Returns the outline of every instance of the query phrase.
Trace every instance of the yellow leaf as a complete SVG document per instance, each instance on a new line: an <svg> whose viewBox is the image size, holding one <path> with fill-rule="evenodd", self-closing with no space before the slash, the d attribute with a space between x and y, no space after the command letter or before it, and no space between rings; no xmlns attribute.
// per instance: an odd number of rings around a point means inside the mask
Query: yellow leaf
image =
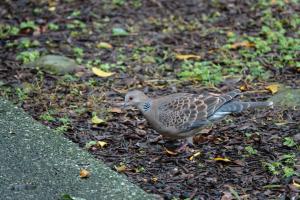
<svg viewBox="0 0 300 200"><path fill-rule="evenodd" d="M172 152L174 151L169 150L166 148L165 147L165 152L169 155L177 155L179 153L176 152Z"/></svg>
<svg viewBox="0 0 300 200"><path fill-rule="evenodd" d="M244 47L248 48L253 47L256 45L254 43L246 41L242 41L244 42L238 42L231 45L230 46L231 49L236 49L240 47Z"/></svg>
<svg viewBox="0 0 300 200"><path fill-rule="evenodd" d="M195 159L197 157L201 155L201 152L196 152L196 153L192 155L189 159L191 161Z"/></svg>
<svg viewBox="0 0 300 200"><path fill-rule="evenodd" d="M151 181L155 183L158 181L158 178L154 176L154 177L151 178Z"/></svg>
<svg viewBox="0 0 300 200"><path fill-rule="evenodd" d="M274 94L278 92L279 86L278 84L273 84L271 85L270 85L264 88L268 90L273 94Z"/></svg>
<svg viewBox="0 0 300 200"><path fill-rule="evenodd" d="M295 187L300 189L300 184L296 182L295 181L294 179L292 185L296 186Z"/></svg>
<svg viewBox="0 0 300 200"><path fill-rule="evenodd" d="M87 178L91 176L89 175L91 175L89 171L85 169L80 169L80 173L79 174L80 178Z"/></svg>
<svg viewBox="0 0 300 200"><path fill-rule="evenodd" d="M100 69L99 69L95 67L93 67L92 70L92 72L96 75L100 77L108 77L113 75L115 73L109 72L105 72Z"/></svg>
<svg viewBox="0 0 300 200"><path fill-rule="evenodd" d="M239 89L242 91L246 91L247 90L247 86L246 85L242 85L242 87L241 85Z"/></svg>
<svg viewBox="0 0 300 200"><path fill-rule="evenodd" d="M99 42L96 46L98 48L107 49L111 49L114 47L112 45L106 42Z"/></svg>
<svg viewBox="0 0 300 200"><path fill-rule="evenodd" d="M108 145L108 143L104 141L97 141L96 145L99 147L103 148L103 147Z"/></svg>
<svg viewBox="0 0 300 200"><path fill-rule="evenodd" d="M224 158L220 157L217 157L212 160L218 161L231 162L231 160L225 157Z"/></svg>
<svg viewBox="0 0 300 200"><path fill-rule="evenodd" d="M93 124L98 124L105 123L105 121L101 119L97 116L95 116L97 115L93 116L91 121L92 121Z"/></svg>
<svg viewBox="0 0 300 200"><path fill-rule="evenodd" d="M235 36L235 33L231 31L228 31L227 34L228 37L232 37Z"/></svg>
<svg viewBox="0 0 300 200"><path fill-rule="evenodd" d="M187 55L180 54L176 54L176 59L180 60L195 59L197 60L201 58L200 56L191 54L185 54Z"/></svg>
<svg viewBox="0 0 300 200"><path fill-rule="evenodd" d="M114 166L118 173L119 172L125 172L126 170L126 166L123 164L122 164L118 166Z"/></svg>

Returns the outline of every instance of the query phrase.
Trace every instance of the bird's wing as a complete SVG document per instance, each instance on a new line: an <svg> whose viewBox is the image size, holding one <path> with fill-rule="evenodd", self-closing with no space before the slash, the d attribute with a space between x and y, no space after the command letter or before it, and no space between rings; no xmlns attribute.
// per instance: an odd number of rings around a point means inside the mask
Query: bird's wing
<svg viewBox="0 0 300 200"><path fill-rule="evenodd" d="M240 93L237 91L233 91L226 94L220 95L212 93L197 95L199 94L191 94L183 93L175 94L160 98L157 102L159 104L157 108L158 115L159 121L163 126L175 128L179 132L186 132L191 130L202 126L208 123L208 118L213 115L216 111L218 109L227 102L232 100L235 96Z"/></svg>

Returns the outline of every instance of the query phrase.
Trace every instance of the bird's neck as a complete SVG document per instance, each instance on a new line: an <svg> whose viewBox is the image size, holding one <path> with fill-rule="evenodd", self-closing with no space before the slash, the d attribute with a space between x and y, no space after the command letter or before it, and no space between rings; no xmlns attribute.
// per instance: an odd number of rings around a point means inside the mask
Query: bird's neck
<svg viewBox="0 0 300 200"><path fill-rule="evenodd" d="M151 100L148 100L144 102L139 104L138 106L139 110L140 110L144 113L150 112L152 107L152 103Z"/></svg>

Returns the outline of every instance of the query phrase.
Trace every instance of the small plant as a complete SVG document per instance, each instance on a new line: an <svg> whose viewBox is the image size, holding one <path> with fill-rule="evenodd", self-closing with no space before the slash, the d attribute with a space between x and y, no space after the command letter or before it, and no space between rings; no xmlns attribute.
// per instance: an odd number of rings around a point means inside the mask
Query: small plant
<svg viewBox="0 0 300 200"><path fill-rule="evenodd" d="M39 41L36 40L32 41L28 38L22 38L19 43L18 46L18 48L25 49L31 48L32 47L36 47L40 45Z"/></svg>
<svg viewBox="0 0 300 200"><path fill-rule="evenodd" d="M82 48L78 47L74 47L73 49L73 53L74 53L76 57L83 57L84 53L84 50Z"/></svg>
<svg viewBox="0 0 300 200"><path fill-rule="evenodd" d="M20 53L16 56L16 59L20 61L24 64L26 64L32 62L36 60L40 57L40 53L38 51L34 50L35 51L24 51Z"/></svg>
<svg viewBox="0 0 300 200"><path fill-rule="evenodd" d="M18 88L16 88L16 93L18 97L18 99L21 103L22 102L28 98L28 91L27 93L26 89Z"/></svg>
<svg viewBox="0 0 300 200"><path fill-rule="evenodd" d="M71 14L70 16L73 17L77 17L81 15L81 11L79 10L74 10Z"/></svg>
<svg viewBox="0 0 300 200"><path fill-rule="evenodd" d="M17 27L12 26L7 24L0 24L0 39L8 38L8 37L17 35L18 34L20 29Z"/></svg>
<svg viewBox="0 0 300 200"><path fill-rule="evenodd" d="M60 122L63 124L55 129L58 133L63 133L67 131L70 127L70 124L71 120L67 117L61 117L63 118L59 118L59 122Z"/></svg>
<svg viewBox="0 0 300 200"><path fill-rule="evenodd" d="M54 23L49 23L47 27L48 27L49 30L54 31L60 30L59 29L59 25L58 25Z"/></svg>
<svg viewBox="0 0 300 200"><path fill-rule="evenodd" d="M186 61L182 64L181 68L181 72L179 74L180 77L187 79L195 79L203 82L206 84L212 84L212 85L220 83L222 80L221 66L213 63L209 61L197 62Z"/></svg>
<svg viewBox="0 0 300 200"><path fill-rule="evenodd" d="M293 147L297 145L297 143L292 139L294 138L289 137L285 137L283 143L283 145L290 147Z"/></svg>
<svg viewBox="0 0 300 200"><path fill-rule="evenodd" d="M263 165L267 170L268 171L272 173L274 175L279 175L280 173L280 167L283 165L279 162L274 162L270 163L263 163Z"/></svg>
<svg viewBox="0 0 300 200"><path fill-rule="evenodd" d="M55 121L55 119L51 114L50 112L45 112L47 113L43 113L43 114L39 116L40 119L44 121L51 122Z"/></svg>
<svg viewBox="0 0 300 200"><path fill-rule="evenodd" d="M112 3L117 6L123 6L125 4L125 0L112 0Z"/></svg>
<svg viewBox="0 0 300 200"><path fill-rule="evenodd" d="M292 154L284 154L281 159L281 162L283 162L287 164L295 164L296 160L296 156L293 152Z"/></svg>
<svg viewBox="0 0 300 200"><path fill-rule="evenodd" d="M27 22L22 22L20 25L20 29L29 29L36 30L37 28L37 26L34 21L25 21Z"/></svg>
<svg viewBox="0 0 300 200"><path fill-rule="evenodd" d="M290 177L296 174L293 168L292 168L285 166L283 169L284 175L283 173L283 177Z"/></svg>
<svg viewBox="0 0 300 200"><path fill-rule="evenodd" d="M68 29L72 29L73 30L78 28L80 29L84 29L86 28L86 24L83 22L79 20L74 20L70 23L69 23L66 25Z"/></svg>
<svg viewBox="0 0 300 200"><path fill-rule="evenodd" d="M246 148L245 146L245 152L246 150L248 154L252 155L256 155L257 154L257 150L255 149L251 146L247 146Z"/></svg>

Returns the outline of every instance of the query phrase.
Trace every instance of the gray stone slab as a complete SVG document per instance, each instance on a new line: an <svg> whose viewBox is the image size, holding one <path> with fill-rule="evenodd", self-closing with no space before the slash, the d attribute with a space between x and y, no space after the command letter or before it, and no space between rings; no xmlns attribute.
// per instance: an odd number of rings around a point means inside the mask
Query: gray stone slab
<svg viewBox="0 0 300 200"><path fill-rule="evenodd" d="M89 200L122 199L155 199L152 195L146 193L141 189L128 181L125 177L111 170L100 161L93 158L89 153L82 150L70 141L34 120L20 109L8 102L0 99L0 199L15 200L35 200L60 199L65 194L78 198ZM79 176L80 169L86 167L91 173L91 177L82 180Z"/></svg>

